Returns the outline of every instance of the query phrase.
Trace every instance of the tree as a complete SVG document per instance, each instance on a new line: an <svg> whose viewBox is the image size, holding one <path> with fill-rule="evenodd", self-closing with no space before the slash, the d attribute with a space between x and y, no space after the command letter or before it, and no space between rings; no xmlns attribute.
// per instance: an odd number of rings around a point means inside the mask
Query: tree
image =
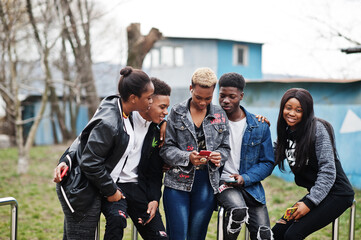
<svg viewBox="0 0 361 240"><path fill-rule="evenodd" d="M5 133L11 136L15 136L16 132L16 128L15 123L18 117L17 115L18 111L14 108L18 105L17 102L16 95L18 87L17 84L17 76L16 67L17 63L16 48L17 37L16 32L16 23L20 23L19 19L21 19L21 8L15 1L11 3L6 3L2 1L0 3L0 24L1 55L1 59L0 84L0 94L4 101L6 106L6 110L5 121L6 127L2 128L7 131Z"/></svg>
<svg viewBox="0 0 361 240"><path fill-rule="evenodd" d="M62 92L63 100L63 112L69 110L71 131L69 137L73 140L76 136L76 122L80 107L81 103L81 85L79 81L75 81L76 78L72 78L71 75L72 70L69 61L68 53L67 48L67 43L66 45L67 40L66 31L62 31L61 45L60 56L59 60L55 63L56 67L62 72L64 86L63 87L63 94Z"/></svg>
<svg viewBox="0 0 361 240"><path fill-rule="evenodd" d="M77 78L76 82L79 81L85 90L85 96L88 107L88 115L89 119L92 117L98 107L100 101L96 90L95 81L92 68L91 41L90 34L90 29L93 12L93 5L88 3L88 1L84 0L70 1L72 0L56 0L59 15L63 22L63 27L64 33L71 47L76 67L77 74ZM78 18L74 15L74 11L78 13ZM74 4L70 3L74 2Z"/></svg>
<svg viewBox="0 0 361 240"><path fill-rule="evenodd" d="M52 84L52 74L50 69L49 58L50 49L55 45L56 39L51 43L49 43L48 35L52 20L52 15L51 6L49 2L45 3L44 9L40 9L40 15L43 17L42 22L44 23L43 30L43 40L41 39L39 31L33 13L33 8L31 0L26 0L26 8L32 28L34 35L34 37L41 60L41 65L45 75L44 90L42 94L41 106L35 118L31 127L24 146L23 151L19 151L19 157L18 172L23 173L27 172L29 153L34 141L36 132L39 125L41 119L45 110L48 99L48 91L50 91L50 96L52 100L52 110L56 112L58 116L58 121L63 128L65 126L62 115L59 108L58 99L56 95L54 86Z"/></svg>
<svg viewBox="0 0 361 240"><path fill-rule="evenodd" d="M22 112L20 99L18 98L19 86L19 82L17 68L18 59L17 52L17 48L21 33L24 32L25 20L25 9L24 2L14 0L16 1L0 2L0 11L1 25L4 31L3 36L4 40L3 44L4 52L2 56L2 64L4 72L1 79L1 93L6 103L6 107L11 111L7 111L7 114L10 124L15 126L16 143L18 147L18 172L23 173L27 171L28 167L28 148L24 146ZM8 82L6 81L7 77L5 65L8 65L10 70Z"/></svg>
<svg viewBox="0 0 361 240"><path fill-rule="evenodd" d="M154 45L156 41L160 40L162 38L162 34L157 28L152 28L146 36L143 36L140 31L140 23L132 23L127 27L128 45L128 52L127 65L141 70L144 59L146 55L151 49Z"/></svg>

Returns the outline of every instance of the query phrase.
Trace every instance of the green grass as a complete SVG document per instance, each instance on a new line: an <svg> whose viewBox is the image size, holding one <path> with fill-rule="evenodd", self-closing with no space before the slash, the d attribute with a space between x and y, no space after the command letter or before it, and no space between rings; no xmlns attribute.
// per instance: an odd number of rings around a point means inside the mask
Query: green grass
<svg viewBox="0 0 361 240"><path fill-rule="evenodd" d="M57 163L58 159L67 146L58 145L49 147L34 147L31 152L30 168L29 173L21 176L16 173L17 159L17 154L16 149L0 149L0 198L5 197L15 197L19 204L18 213L18 239L22 240L43 239L62 239L63 215L55 190L55 185L52 181L53 170ZM286 208L290 206L304 195L305 191L297 186L293 183L284 181L276 177L272 176L263 181L266 191L267 203L272 226L283 213ZM6 239L10 239L10 206L0 206L0 240ZM361 239L361 191L357 189L356 194L357 207L356 214L355 239ZM348 239L348 232L349 210L340 217L339 239ZM330 225L310 236L306 239L331 239L332 231L332 226ZM211 240L216 239L217 221L217 213L214 211L208 230L207 239ZM129 221L128 226L126 230L124 239L131 240L131 225ZM105 221L102 216L101 225L101 234L104 234L104 225ZM163 212L162 203L160 207L162 214Z"/></svg>

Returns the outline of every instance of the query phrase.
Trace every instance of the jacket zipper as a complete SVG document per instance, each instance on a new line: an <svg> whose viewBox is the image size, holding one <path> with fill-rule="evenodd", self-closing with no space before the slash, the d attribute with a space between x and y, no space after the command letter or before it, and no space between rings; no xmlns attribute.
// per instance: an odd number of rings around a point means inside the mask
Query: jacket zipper
<svg viewBox="0 0 361 240"><path fill-rule="evenodd" d="M61 192L65 201L72 213L74 213L75 212L69 201L68 197L67 197L65 192L63 186L60 186ZM66 156L69 161L69 172L71 171L72 163L72 161L68 153Z"/></svg>

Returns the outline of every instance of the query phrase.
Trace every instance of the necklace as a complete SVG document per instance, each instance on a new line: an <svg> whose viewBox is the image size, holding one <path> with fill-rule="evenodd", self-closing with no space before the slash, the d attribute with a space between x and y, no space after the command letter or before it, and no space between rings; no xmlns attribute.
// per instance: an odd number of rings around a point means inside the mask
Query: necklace
<svg viewBox="0 0 361 240"><path fill-rule="evenodd" d="M123 110L122 114L125 119L126 119L130 116L128 115L126 115Z"/></svg>

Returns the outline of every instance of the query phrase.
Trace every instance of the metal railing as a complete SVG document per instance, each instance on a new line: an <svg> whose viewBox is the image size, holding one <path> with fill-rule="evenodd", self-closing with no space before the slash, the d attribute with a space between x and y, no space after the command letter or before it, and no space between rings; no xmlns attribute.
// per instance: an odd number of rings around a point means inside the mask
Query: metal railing
<svg viewBox="0 0 361 240"><path fill-rule="evenodd" d="M18 204L16 199L12 197L7 197L3 198L0 198L0 206L7 205L11 205L11 213L10 232L10 239L12 240L16 240L17 238L17 228L18 210Z"/></svg>
<svg viewBox="0 0 361 240"><path fill-rule="evenodd" d="M354 240L355 234L355 224L356 206L356 200L354 200L352 205L350 208L349 228L349 240ZM339 218L336 218L332 225L332 240L338 240L339 238Z"/></svg>

